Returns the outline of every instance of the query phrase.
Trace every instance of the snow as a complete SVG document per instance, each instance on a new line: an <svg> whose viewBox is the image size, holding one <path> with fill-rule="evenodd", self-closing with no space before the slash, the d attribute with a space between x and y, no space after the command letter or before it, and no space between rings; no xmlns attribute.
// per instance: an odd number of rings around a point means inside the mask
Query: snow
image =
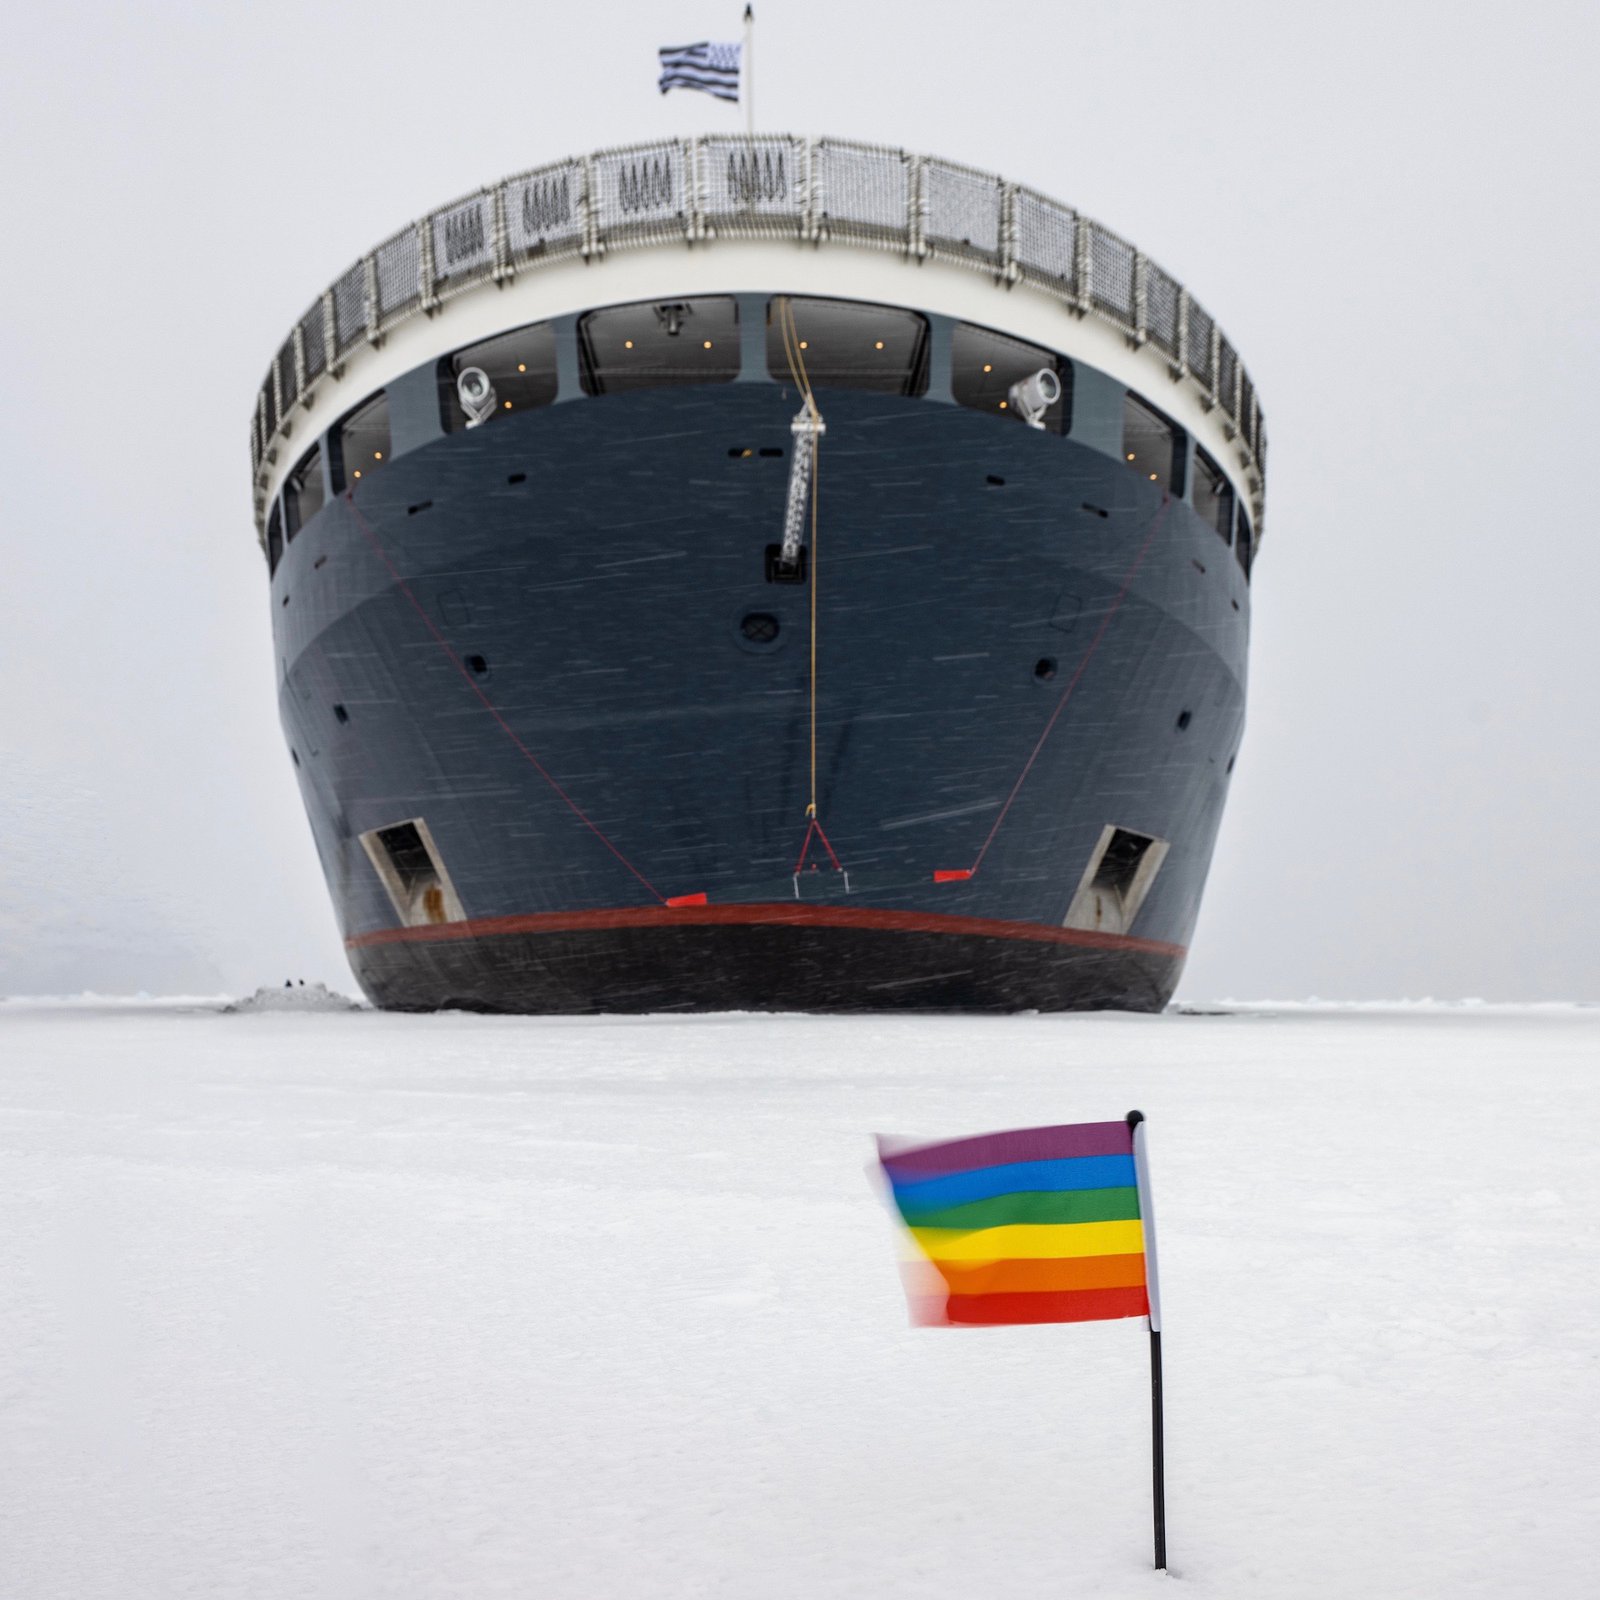
<svg viewBox="0 0 1600 1600"><path fill-rule="evenodd" d="M191 1002L0 1005L0 1591L30 1600L207 1597L679 1597L1144 1596L1174 1580L1196 1597L1561 1597L1594 1591L1588 1550L1600 1515L1596 1309L1600 1008L1207 1006L1161 1017L513 1019L344 1012L232 1014ZM896 1236L867 1173L873 1130L937 1137L1034 1123L1113 1117L1136 1105L1148 1113L1163 1259L1172 1577L1150 1572L1144 1324L958 1331L910 1329L899 1290Z"/></svg>

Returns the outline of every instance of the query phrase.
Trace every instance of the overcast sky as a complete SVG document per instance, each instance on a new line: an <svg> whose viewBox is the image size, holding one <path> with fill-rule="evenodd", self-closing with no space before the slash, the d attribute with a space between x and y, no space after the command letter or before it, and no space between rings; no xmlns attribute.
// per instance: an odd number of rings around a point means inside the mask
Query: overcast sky
<svg viewBox="0 0 1600 1600"><path fill-rule="evenodd" d="M1176 273L1220 319L1256 378L1271 433L1268 532L1255 583L1249 722L1183 996L1600 998L1600 537L1590 484L1600 432L1596 243L1598 6L1590 4L1262 4L768 0L758 6L757 126L870 139L943 154L1035 185L1115 227ZM742 125L741 112L695 94L657 95L653 52L662 44L738 36L741 4L441 5L52 3L13 13L0 73L4 200L0 684L0 991L248 988L292 974L352 987L276 718L265 569L251 529L247 420L266 362L311 298L361 252L422 211L513 170L604 144Z"/></svg>

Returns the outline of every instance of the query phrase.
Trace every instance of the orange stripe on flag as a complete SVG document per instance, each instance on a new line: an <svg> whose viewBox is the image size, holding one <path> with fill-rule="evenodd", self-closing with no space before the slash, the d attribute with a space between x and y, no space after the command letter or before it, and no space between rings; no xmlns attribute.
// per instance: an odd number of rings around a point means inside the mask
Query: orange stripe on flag
<svg viewBox="0 0 1600 1600"><path fill-rule="evenodd" d="M937 1269L950 1293L959 1296L1133 1288L1145 1285L1145 1262L1143 1254L1118 1254L1070 1258L1015 1259L976 1263L940 1262Z"/></svg>
<svg viewBox="0 0 1600 1600"><path fill-rule="evenodd" d="M936 869L933 873L934 882L946 882L966 880L972 878L972 871L968 869Z"/></svg>
<svg viewBox="0 0 1600 1600"><path fill-rule="evenodd" d="M673 908L706 905L708 901L707 893L700 893L669 897L665 902L666 906Z"/></svg>

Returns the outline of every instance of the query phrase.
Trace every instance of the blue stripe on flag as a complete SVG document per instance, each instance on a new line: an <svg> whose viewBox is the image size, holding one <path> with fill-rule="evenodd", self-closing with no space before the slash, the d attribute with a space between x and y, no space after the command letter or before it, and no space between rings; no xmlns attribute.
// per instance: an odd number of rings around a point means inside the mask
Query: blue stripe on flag
<svg viewBox="0 0 1600 1600"><path fill-rule="evenodd" d="M1002 1164L936 1178L893 1184L894 1199L921 1212L1017 1192L1044 1192L1133 1186L1137 1180L1132 1155L1112 1155Z"/></svg>

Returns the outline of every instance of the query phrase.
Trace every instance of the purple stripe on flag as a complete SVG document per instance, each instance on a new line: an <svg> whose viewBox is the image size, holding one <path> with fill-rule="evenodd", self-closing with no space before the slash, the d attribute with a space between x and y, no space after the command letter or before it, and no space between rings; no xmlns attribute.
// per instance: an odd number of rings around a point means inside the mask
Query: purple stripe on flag
<svg viewBox="0 0 1600 1600"><path fill-rule="evenodd" d="M880 1161L895 1182L945 1176L994 1165L1132 1153L1132 1131L1126 1121L1120 1121L1022 1129L918 1146L885 1136L878 1136Z"/></svg>

